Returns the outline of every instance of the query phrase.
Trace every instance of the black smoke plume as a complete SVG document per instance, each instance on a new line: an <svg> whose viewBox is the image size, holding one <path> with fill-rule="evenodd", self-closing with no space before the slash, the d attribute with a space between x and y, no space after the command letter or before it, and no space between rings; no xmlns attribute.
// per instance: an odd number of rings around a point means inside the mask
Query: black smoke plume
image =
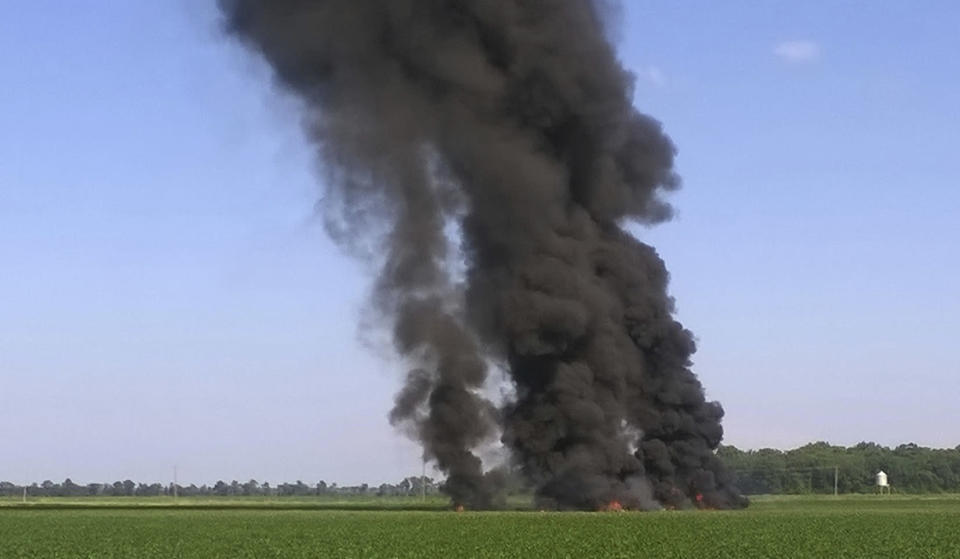
<svg viewBox="0 0 960 559"><path fill-rule="evenodd" d="M497 505L498 476L485 472L477 449L499 436L544 507L596 509L616 500L625 507L690 506L730 507L746 504L713 452L722 439L722 406L705 400L703 388L690 368L695 345L691 333L674 319L665 266L654 250L624 230L625 222L657 223L670 218L672 210L660 195L680 186L673 169L675 148L658 123L632 107L632 77L618 61L606 37L599 2L583 0L219 0L228 30L270 63L280 84L303 101L306 126L326 171L326 216L334 237L379 266L373 301L392 329L395 349L412 367L389 419L416 435L428 457L447 475L446 490L455 503L480 508ZM495 404L485 395L500 379L489 370L501 370L512 391L505 403Z"/></svg>

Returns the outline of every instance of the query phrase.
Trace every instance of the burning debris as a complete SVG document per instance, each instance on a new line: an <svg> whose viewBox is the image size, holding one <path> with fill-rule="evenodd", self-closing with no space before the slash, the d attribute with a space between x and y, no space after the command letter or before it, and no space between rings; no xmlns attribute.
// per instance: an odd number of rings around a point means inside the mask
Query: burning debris
<svg viewBox="0 0 960 559"><path fill-rule="evenodd" d="M608 512L623 512L624 508L619 501L614 500L610 502L603 506L600 510Z"/></svg>
<svg viewBox="0 0 960 559"><path fill-rule="evenodd" d="M374 260L379 269L372 302L389 320L397 353L412 366L389 419L413 433L447 477L445 489L457 507L484 508L497 505L501 482L496 472L485 472L477 448L499 436L544 507L596 510L612 502L631 509L692 505L695 494L710 508L746 504L713 451L722 439L722 406L705 400L703 387L690 369L694 336L674 319L666 268L656 252L623 229L626 222L653 224L671 218L671 208L661 197L681 184L673 169L674 147L657 122L632 107L632 76L621 66L605 36L598 2L585 0L219 0L228 30L270 63L280 84L303 100L306 128L327 173L325 207L329 230L340 243ZM502 371L513 395L498 406L483 391L501 380L488 374L491 367Z"/></svg>

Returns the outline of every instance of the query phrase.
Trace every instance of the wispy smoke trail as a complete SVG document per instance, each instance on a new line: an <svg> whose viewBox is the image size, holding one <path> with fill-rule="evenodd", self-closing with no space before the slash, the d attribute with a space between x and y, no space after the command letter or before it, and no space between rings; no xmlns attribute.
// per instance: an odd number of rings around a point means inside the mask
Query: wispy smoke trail
<svg viewBox="0 0 960 559"><path fill-rule="evenodd" d="M482 508L496 505L497 479L485 471L475 449L499 435L545 506L593 509L615 500L632 507L649 507L652 499L667 506L683 506L699 495L706 506L737 506L744 503L713 451L722 439L720 404L705 401L702 386L690 369L693 336L674 319L666 268L654 250L623 230L624 221L655 223L668 219L672 211L659 195L680 185L673 169L674 147L657 122L633 109L631 75L621 67L605 36L597 2L583 0L219 0L229 30L270 63L279 83L305 101L307 130L329 174L326 181L330 230L346 245L383 246L371 255L380 267L373 301L392 326L396 350L412 367L390 418L413 432L447 476L446 490L455 503ZM499 407L482 396L491 362L504 367L516 394Z"/></svg>

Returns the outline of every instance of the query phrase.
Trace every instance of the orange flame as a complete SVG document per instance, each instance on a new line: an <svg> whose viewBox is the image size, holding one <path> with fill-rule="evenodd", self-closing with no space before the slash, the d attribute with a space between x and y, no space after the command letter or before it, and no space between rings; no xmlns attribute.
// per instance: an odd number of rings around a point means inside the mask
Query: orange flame
<svg viewBox="0 0 960 559"><path fill-rule="evenodd" d="M622 512L624 509L622 505L619 501L614 500L610 502L601 508L602 511L617 512Z"/></svg>
<svg viewBox="0 0 960 559"><path fill-rule="evenodd" d="M708 505L704 502L704 498L702 493L697 493L695 497L696 504L699 509L706 510L714 510L714 508Z"/></svg>

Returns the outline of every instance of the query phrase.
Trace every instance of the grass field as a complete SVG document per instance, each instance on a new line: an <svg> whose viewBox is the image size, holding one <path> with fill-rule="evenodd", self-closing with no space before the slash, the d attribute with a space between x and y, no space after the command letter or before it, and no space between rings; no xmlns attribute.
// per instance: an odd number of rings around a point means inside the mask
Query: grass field
<svg viewBox="0 0 960 559"><path fill-rule="evenodd" d="M960 497L853 496L836 499L803 497L756 498L748 511L697 511L641 513L560 513L525 511L456 513L439 509L443 502L395 499L338 501L309 499L181 500L176 506L164 499L45 500L19 507L12 502L0 503L0 558L136 558L173 557L188 558L425 557L658 557L665 558L698 557L955 557L960 558Z"/></svg>

